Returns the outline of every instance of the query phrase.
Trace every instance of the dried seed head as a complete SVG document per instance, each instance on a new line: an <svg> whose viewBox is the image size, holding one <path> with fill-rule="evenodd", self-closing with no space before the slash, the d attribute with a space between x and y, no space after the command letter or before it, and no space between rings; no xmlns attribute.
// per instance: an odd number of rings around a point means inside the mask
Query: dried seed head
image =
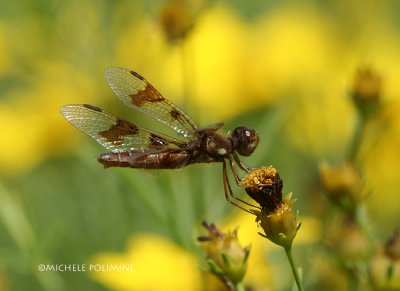
<svg viewBox="0 0 400 291"><path fill-rule="evenodd" d="M270 166L268 167L262 167L254 169L246 176L242 179L242 182L245 187L248 188L253 191L259 191L263 186L268 185L272 185L273 182L278 174L276 169L274 167Z"/></svg>
<svg viewBox="0 0 400 291"><path fill-rule="evenodd" d="M270 166L268 167L262 167L251 170L249 174L243 178L241 182L245 189L248 195L258 203L267 212L272 211L279 207L282 201L282 193L283 183L277 171L274 167Z"/></svg>

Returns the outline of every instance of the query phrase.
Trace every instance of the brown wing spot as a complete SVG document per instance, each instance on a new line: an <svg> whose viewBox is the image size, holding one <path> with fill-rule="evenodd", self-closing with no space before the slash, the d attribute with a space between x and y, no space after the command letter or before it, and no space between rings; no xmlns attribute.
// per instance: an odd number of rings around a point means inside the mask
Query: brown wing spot
<svg viewBox="0 0 400 291"><path fill-rule="evenodd" d="M139 91L135 94L130 95L133 104L137 106L137 107L141 107L147 102L160 102L164 100L164 99L154 88L154 87L149 84L148 83L144 89Z"/></svg>
<svg viewBox="0 0 400 291"><path fill-rule="evenodd" d="M97 133L101 136L112 142L113 144L118 145L122 144L122 138L126 135L132 135L136 134L138 130L137 126L129 122L122 119L117 119L117 123L113 125L107 130Z"/></svg>
<svg viewBox="0 0 400 291"><path fill-rule="evenodd" d="M179 119L179 118L181 115L181 113L175 109L173 109L170 113L172 118L175 120Z"/></svg>
<svg viewBox="0 0 400 291"><path fill-rule="evenodd" d="M155 147L164 146L168 144L168 142L164 139L161 137L154 134L152 134L149 136L150 146Z"/></svg>
<svg viewBox="0 0 400 291"><path fill-rule="evenodd" d="M143 81L145 81L144 77L141 76L141 75L134 71L130 71L131 74L137 78Z"/></svg>
<svg viewBox="0 0 400 291"><path fill-rule="evenodd" d="M90 109L95 111L102 112L102 109L99 108L95 106L88 104L83 104L83 107Z"/></svg>

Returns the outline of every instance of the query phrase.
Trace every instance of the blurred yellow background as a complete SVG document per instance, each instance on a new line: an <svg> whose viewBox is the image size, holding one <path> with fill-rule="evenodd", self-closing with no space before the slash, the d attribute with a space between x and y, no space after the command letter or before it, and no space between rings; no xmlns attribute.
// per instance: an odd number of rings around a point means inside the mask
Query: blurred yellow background
<svg viewBox="0 0 400 291"><path fill-rule="evenodd" d="M1 2L0 7L0 261L0 290L104 290L104 285L113 290L163 290L134 279L128 284L113 285L112 280L96 275L50 272L39 273L36 269L39 263L86 263L104 252L123 253L131 238L144 232L158 235L192 255L197 252L194 242L202 219L225 222L238 215L238 211L224 201L220 165L196 165L186 169L159 173L125 169L103 170L94 158L104 150L65 121L59 112L60 106L70 103L87 103L96 105L146 127L162 129L141 114L126 108L115 98L103 78L104 68L111 66L123 66L139 72L166 97L183 108L202 126L224 121L226 131L242 123L259 131L261 141L256 153L245 161L249 166L273 165L278 169L284 182L284 193L293 192L298 201L294 205L311 225L318 222L323 210L318 182L318 166L323 160L338 164L345 159L356 125L357 111L350 97L356 72L361 68L369 68L382 77L382 112L368 126L356 160L362 169L368 214L375 235L384 238L399 224L400 186L400 4L396 1L304 1L254 1L245 4L241 1L57 1L22 0ZM179 285L179 276L171 279L170 289L191 287L201 291L202 278L196 273L187 285ZM252 280L262 290L279 290L284 283ZM179 40L168 34L169 16L173 25L181 25L184 33ZM304 229L318 237L318 226ZM240 224L254 220L248 215ZM263 270L269 272L270 265L266 262ZM138 264L141 259L134 257L131 262Z"/></svg>

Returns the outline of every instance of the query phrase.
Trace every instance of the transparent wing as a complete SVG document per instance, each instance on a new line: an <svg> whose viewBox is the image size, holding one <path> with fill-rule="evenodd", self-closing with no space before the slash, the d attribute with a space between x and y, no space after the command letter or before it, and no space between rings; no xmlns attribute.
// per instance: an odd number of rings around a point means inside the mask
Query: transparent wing
<svg viewBox="0 0 400 291"><path fill-rule="evenodd" d="M67 121L97 141L101 145L113 152L121 152L131 150L137 150L152 149L156 150L170 147L171 145L180 146L184 143L169 136L141 128L130 122L118 117L99 108L88 104L70 104L62 107L61 112Z"/></svg>
<svg viewBox="0 0 400 291"><path fill-rule="evenodd" d="M156 89L139 74L133 71L123 68L113 67L105 70L105 78L114 92L121 101L127 105L134 108L139 111L145 113L174 130L179 134L189 139L193 130L198 127L195 123L186 113L171 102L163 97Z"/></svg>

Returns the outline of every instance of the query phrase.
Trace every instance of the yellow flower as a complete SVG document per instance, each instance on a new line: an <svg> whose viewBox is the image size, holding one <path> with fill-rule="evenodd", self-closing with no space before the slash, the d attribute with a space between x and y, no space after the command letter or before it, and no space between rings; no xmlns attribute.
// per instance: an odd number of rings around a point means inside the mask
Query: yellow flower
<svg viewBox="0 0 400 291"><path fill-rule="evenodd" d="M92 271L91 274L96 281L100 282L112 290L180 290L201 290L201 274L198 268L197 259L189 253L164 239L153 235L143 235L133 238L129 243L126 252L122 253L101 253L92 258L90 263L94 265L126 265L133 264L133 272L122 272Z"/></svg>
<svg viewBox="0 0 400 291"><path fill-rule="evenodd" d="M61 63L47 63L43 62L40 67L42 72L36 76L30 76L30 81L35 85L10 92L7 96L6 102L0 104L0 131L6 137L5 142L0 143L0 171L9 176L22 174L48 157L64 150L73 143L70 138L74 131L65 121L59 113L59 108L66 103L79 102L84 100L89 101L96 96L91 78L68 65ZM101 73L99 79L102 80Z"/></svg>
<svg viewBox="0 0 400 291"><path fill-rule="evenodd" d="M286 5L265 15L259 22L255 30L259 39L255 55L260 56L257 61L259 75L264 76L262 81L257 81L264 85L264 94L273 98L288 96L285 101L285 112L288 112L288 121L285 128L291 142L298 148L305 152L322 155L328 150L338 150L338 144L343 147L343 141L351 132L351 113L352 108L350 102L344 98L338 98L343 90L340 85L343 81L343 72L347 69L345 45L340 42L335 30L336 24L331 22L331 18L325 16L323 11L318 11L310 6L296 6ZM341 59L342 66L339 71L333 59ZM337 119L337 112L341 112L341 119Z"/></svg>
<svg viewBox="0 0 400 291"><path fill-rule="evenodd" d="M253 87L248 83L247 72L251 71L252 66L248 64L247 53L252 50L252 46L251 27L242 20L239 15L227 6L221 5L216 5L203 13L195 30L188 41L188 46L192 49L194 60L194 86L196 90L195 97L195 104L198 105L198 111L203 116L210 120L223 120L236 115L240 112L252 108L256 108L256 104L250 101L254 98L253 91ZM246 96L246 102L243 102L243 96Z"/></svg>

